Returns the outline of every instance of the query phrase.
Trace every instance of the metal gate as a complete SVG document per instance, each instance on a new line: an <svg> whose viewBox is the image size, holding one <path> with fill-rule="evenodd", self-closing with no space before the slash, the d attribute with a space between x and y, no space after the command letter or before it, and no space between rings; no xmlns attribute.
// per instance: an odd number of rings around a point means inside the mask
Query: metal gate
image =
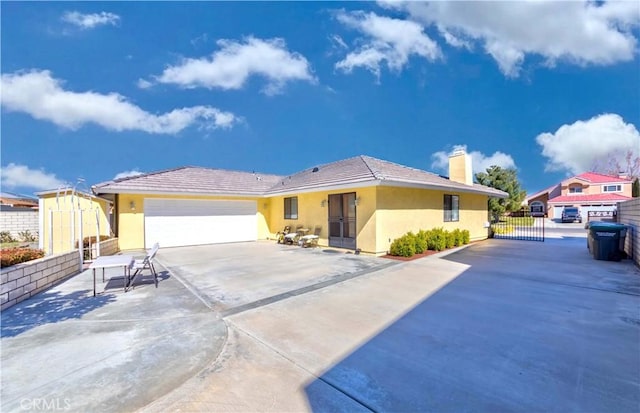
<svg viewBox="0 0 640 413"><path fill-rule="evenodd" d="M545 217L532 217L529 211L517 211L508 216L502 216L498 221L491 224L490 229L490 234L493 238L500 239L535 241L540 241L544 242L545 238Z"/></svg>

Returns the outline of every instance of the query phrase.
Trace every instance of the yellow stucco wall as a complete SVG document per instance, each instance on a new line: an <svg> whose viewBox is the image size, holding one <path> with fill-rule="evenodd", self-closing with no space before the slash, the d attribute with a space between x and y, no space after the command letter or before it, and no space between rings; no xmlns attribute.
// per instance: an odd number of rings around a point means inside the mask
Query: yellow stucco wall
<svg viewBox="0 0 640 413"><path fill-rule="evenodd" d="M375 187L359 188L352 190L326 191L274 197L270 198L270 204L269 219L271 231L270 238L274 238L276 233L281 230L287 225L291 226L292 232L298 225L309 229L312 234L316 226L322 227L317 245L328 246L328 203L329 195L354 192L359 199L359 203L356 209L356 218L357 248L371 248L375 243L375 221L374 217L376 202L375 198L376 194ZM298 219L284 219L284 198L298 196Z"/></svg>
<svg viewBox="0 0 640 413"><path fill-rule="evenodd" d="M98 221L99 223L99 235L110 235L109 216L110 205L108 201L97 197L71 195L71 192L58 195L54 194L41 195L42 205L43 233L39 234L44 252L56 254L71 251L75 248L76 241L81 238L98 235ZM82 235L80 231L80 209L82 213Z"/></svg>
<svg viewBox="0 0 640 413"><path fill-rule="evenodd" d="M269 235L269 225L267 219L269 209L270 200L263 198L230 197L210 196L175 196L159 195L137 194L119 194L117 197L118 224L118 235L120 242L120 247L122 250L133 249L140 249L145 247L144 238L145 234L144 227L144 198L167 199L222 200L253 200L257 202L258 239L266 239ZM130 209L132 201L135 206L135 210Z"/></svg>
<svg viewBox="0 0 640 413"><path fill-rule="evenodd" d="M470 230L471 240L487 239L488 231L486 227L488 196L448 191L440 191L406 188L386 187L382 186L377 189L376 235L375 253L379 254L388 251L391 242L410 230L416 232L422 229L426 230L438 227L442 227L450 231L457 228ZM443 205L444 194L459 195L459 222L444 222Z"/></svg>
<svg viewBox="0 0 640 413"><path fill-rule="evenodd" d="M251 198L257 201L258 211L258 239L275 239L275 234L283 229L285 225L290 225L293 231L298 225L313 231L316 225L322 227L318 244L322 246L328 246L328 206L326 202L331 194L354 192L359 201L356 210L356 247L366 253L383 254L388 251L391 241L410 230L415 231L440 227L450 230L458 228L470 230L471 240L487 239L487 230L484 225L487 220L487 196L471 194L420 189L372 186L350 190L324 191L266 198ZM144 198L167 198L167 196L139 195L122 194L117 196L118 226L121 250L144 248ZM445 193L459 196L459 210L460 220L456 222L444 222L443 211L443 197ZM284 197L298 196L298 219L284 219ZM176 196L171 199L246 200L249 198L231 197L202 197ZM137 209L131 210L130 205L132 201Z"/></svg>

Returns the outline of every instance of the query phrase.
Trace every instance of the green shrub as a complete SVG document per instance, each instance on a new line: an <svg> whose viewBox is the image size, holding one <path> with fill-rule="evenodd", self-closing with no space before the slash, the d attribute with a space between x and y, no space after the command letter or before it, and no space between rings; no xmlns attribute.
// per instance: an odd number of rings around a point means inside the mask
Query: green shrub
<svg viewBox="0 0 640 413"><path fill-rule="evenodd" d="M423 230L420 230L415 236L415 252L416 254L420 254L424 253L427 249L427 232Z"/></svg>
<svg viewBox="0 0 640 413"><path fill-rule="evenodd" d="M44 251L37 249L26 248L22 247L16 248L9 248L0 250L0 267L3 268L44 257Z"/></svg>
<svg viewBox="0 0 640 413"><path fill-rule="evenodd" d="M0 234L0 241L1 243L5 243L16 242L16 238L15 240L9 231L1 231Z"/></svg>
<svg viewBox="0 0 640 413"><path fill-rule="evenodd" d="M456 238L454 233L449 231L445 231L445 236L446 248L452 248L454 247L456 242Z"/></svg>
<svg viewBox="0 0 640 413"><path fill-rule="evenodd" d="M396 256L409 257L413 256L415 253L415 236L406 234L401 237L394 240L390 247L390 255Z"/></svg>
<svg viewBox="0 0 640 413"><path fill-rule="evenodd" d="M470 243L470 234L469 230L465 230L467 229L461 231L462 233L462 243L465 245Z"/></svg>
<svg viewBox="0 0 640 413"><path fill-rule="evenodd" d="M464 244L464 240L463 233L460 229L456 229L452 232L454 239L454 246L460 246Z"/></svg>
<svg viewBox="0 0 640 413"><path fill-rule="evenodd" d="M20 241L27 242L34 242L38 240L37 234L31 234L29 230L24 230L26 231L19 232L18 234Z"/></svg>
<svg viewBox="0 0 640 413"><path fill-rule="evenodd" d="M435 228L428 231L428 238L427 242L429 250L441 251L446 248L446 231L442 228Z"/></svg>

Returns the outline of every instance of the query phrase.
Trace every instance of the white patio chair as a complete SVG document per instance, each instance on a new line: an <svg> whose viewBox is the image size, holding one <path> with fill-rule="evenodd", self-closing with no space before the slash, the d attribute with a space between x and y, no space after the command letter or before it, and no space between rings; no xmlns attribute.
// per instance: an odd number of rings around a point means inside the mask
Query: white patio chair
<svg viewBox="0 0 640 413"><path fill-rule="evenodd" d="M131 279L129 283L129 288L133 290L135 279L145 271L143 270L149 270L152 276L153 274L156 289L158 285L158 280L157 273L153 264L153 260L159 248L159 243L155 243L151 249L148 252L144 259L136 259L132 264L130 270L135 270Z"/></svg>
<svg viewBox="0 0 640 413"><path fill-rule="evenodd" d="M292 245L297 242L301 235L300 230L304 228L303 225L297 225L296 228L295 232L291 232L285 235L284 238L284 242L282 243Z"/></svg>
<svg viewBox="0 0 640 413"><path fill-rule="evenodd" d="M302 247L306 247L317 246L317 245L322 228L322 226L317 225L314 229L314 233L312 234L302 236L299 241L299 245Z"/></svg>

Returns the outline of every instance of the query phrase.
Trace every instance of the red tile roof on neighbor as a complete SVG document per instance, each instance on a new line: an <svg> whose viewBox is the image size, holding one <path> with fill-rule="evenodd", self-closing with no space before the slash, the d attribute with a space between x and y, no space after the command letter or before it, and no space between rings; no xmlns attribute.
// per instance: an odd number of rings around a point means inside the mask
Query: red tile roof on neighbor
<svg viewBox="0 0 640 413"><path fill-rule="evenodd" d="M622 178L615 176L606 175L593 172L586 172L581 174L574 177L575 178L584 180L593 183L601 183L622 182L631 182L631 179Z"/></svg>
<svg viewBox="0 0 640 413"><path fill-rule="evenodd" d="M613 193L600 193L602 194L582 195L572 195L560 196L553 198L548 201L550 203L578 203L605 202L615 202L626 201L632 198L622 195Z"/></svg>

